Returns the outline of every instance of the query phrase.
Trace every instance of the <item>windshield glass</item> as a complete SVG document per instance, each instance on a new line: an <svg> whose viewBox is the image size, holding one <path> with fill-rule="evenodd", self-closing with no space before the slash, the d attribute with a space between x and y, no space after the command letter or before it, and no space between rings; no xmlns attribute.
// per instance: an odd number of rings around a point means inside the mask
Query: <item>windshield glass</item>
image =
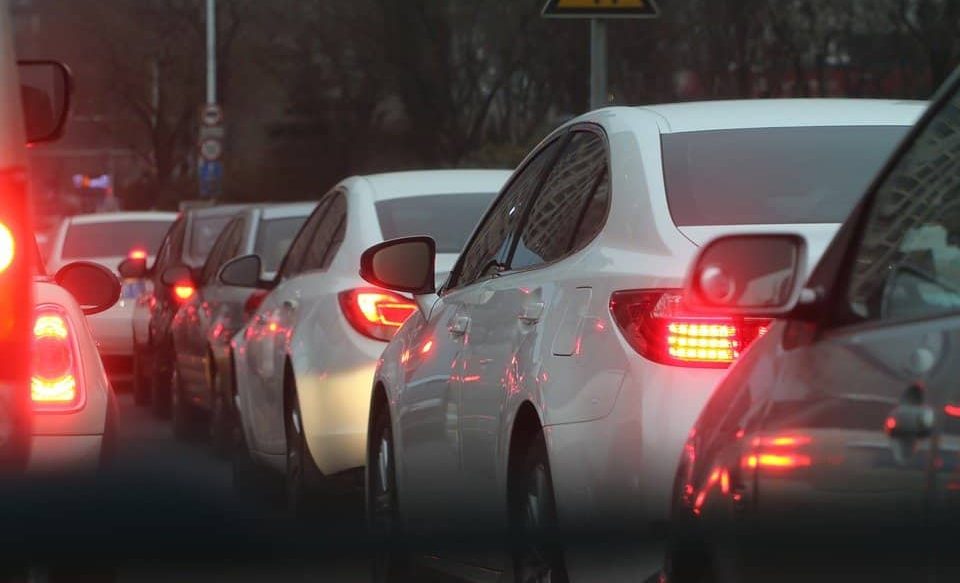
<svg viewBox="0 0 960 583"><path fill-rule="evenodd" d="M61 252L62 259L77 259L124 256L134 249L144 250L151 256L156 253L172 221L118 221L95 223L71 224L68 228Z"/></svg>
<svg viewBox="0 0 960 583"><path fill-rule="evenodd" d="M210 252L220 233L232 217L228 215L222 216L194 217L192 221L192 229L190 237L190 241L187 254L198 264L202 264Z"/></svg>
<svg viewBox="0 0 960 583"><path fill-rule="evenodd" d="M307 216L263 220L260 225L255 246L255 253L261 257L263 271L268 273L277 271L281 262L298 231L306 220Z"/></svg>
<svg viewBox="0 0 960 583"><path fill-rule="evenodd" d="M871 180L908 130L908 126L855 126L851 127L797 127L725 130L666 134L662 136L664 176L670 213L678 226L757 224L836 223L843 221L862 195Z"/></svg>
<svg viewBox="0 0 960 583"><path fill-rule="evenodd" d="M424 235L432 237L436 242L438 253L459 253L479 220L494 198L495 193L471 193L451 195L435 195L399 198L380 201L376 203L376 209L384 240L407 236Z"/></svg>

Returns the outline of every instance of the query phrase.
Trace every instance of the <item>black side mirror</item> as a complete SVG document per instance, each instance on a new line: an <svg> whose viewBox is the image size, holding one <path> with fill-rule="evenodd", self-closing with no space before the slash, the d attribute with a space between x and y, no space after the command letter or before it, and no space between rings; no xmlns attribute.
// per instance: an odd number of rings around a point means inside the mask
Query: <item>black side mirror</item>
<svg viewBox="0 0 960 583"><path fill-rule="evenodd" d="M177 265L166 268L161 274L160 280L163 285L170 287L181 285L194 285L194 279L193 271L188 266L182 265Z"/></svg>
<svg viewBox="0 0 960 583"><path fill-rule="evenodd" d="M118 272L123 279L142 279L146 277L148 273L147 262L146 258L127 258L118 264Z"/></svg>
<svg viewBox="0 0 960 583"><path fill-rule="evenodd" d="M261 274L262 264L261 259L258 255L252 254L234 258L226 262L221 268L217 275L217 279L224 285L249 288L254 288L259 286L261 279Z"/></svg>
<svg viewBox="0 0 960 583"><path fill-rule="evenodd" d="M396 291L411 293L418 295L436 292L435 270L436 242L429 236L415 236L395 239L375 245L364 252L361 257L360 275L363 279L377 286Z"/></svg>
<svg viewBox="0 0 960 583"><path fill-rule="evenodd" d="M699 253L684 289L684 301L690 309L700 313L747 316L780 317L792 311L799 299L806 267L806 242L801 236L788 234L724 235L707 244Z"/></svg>
<svg viewBox="0 0 960 583"><path fill-rule="evenodd" d="M21 84L21 98L25 122L27 142L33 144L57 140L63 134L69 113L72 90L72 77L68 68L62 63L55 61L19 61L18 65Z"/></svg>
<svg viewBox="0 0 960 583"><path fill-rule="evenodd" d="M83 261L78 261L66 265L60 269L54 277L54 281L72 294L85 314L89 315L103 312L113 306L119 299L121 292L121 284L118 278L107 268L99 264Z"/></svg>

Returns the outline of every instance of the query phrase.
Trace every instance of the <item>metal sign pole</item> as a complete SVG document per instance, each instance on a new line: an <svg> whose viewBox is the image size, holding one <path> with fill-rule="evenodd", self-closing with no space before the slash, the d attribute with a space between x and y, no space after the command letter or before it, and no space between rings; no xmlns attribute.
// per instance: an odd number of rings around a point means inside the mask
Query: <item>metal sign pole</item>
<svg viewBox="0 0 960 583"><path fill-rule="evenodd" d="M207 104L212 105L217 104L216 71L216 0L206 0L206 37L207 59Z"/></svg>
<svg viewBox="0 0 960 583"><path fill-rule="evenodd" d="M607 25L605 19L593 18L590 20L591 28L590 73L590 109L593 110L604 107L608 104L608 96L607 81L608 77L607 60Z"/></svg>

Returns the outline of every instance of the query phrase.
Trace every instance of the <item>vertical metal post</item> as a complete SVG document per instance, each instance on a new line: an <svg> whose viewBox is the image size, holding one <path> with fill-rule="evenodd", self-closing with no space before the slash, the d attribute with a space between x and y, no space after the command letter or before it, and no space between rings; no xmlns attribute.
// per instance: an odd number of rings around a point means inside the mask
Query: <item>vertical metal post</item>
<svg viewBox="0 0 960 583"><path fill-rule="evenodd" d="M206 27L207 61L207 103L213 105L217 103L216 70L217 70L216 53L216 0L206 0Z"/></svg>
<svg viewBox="0 0 960 583"><path fill-rule="evenodd" d="M608 103L607 77L608 73L607 62L607 31L605 19L592 18L591 23L590 77L590 110L605 107Z"/></svg>

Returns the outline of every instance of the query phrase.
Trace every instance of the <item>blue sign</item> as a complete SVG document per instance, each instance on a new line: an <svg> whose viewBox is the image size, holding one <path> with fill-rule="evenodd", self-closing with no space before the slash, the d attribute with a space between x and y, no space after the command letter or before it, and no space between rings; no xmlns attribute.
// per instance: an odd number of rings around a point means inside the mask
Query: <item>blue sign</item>
<svg viewBox="0 0 960 583"><path fill-rule="evenodd" d="M223 167L222 162L216 161L201 160L199 166L200 198L213 198L220 195L222 187Z"/></svg>

